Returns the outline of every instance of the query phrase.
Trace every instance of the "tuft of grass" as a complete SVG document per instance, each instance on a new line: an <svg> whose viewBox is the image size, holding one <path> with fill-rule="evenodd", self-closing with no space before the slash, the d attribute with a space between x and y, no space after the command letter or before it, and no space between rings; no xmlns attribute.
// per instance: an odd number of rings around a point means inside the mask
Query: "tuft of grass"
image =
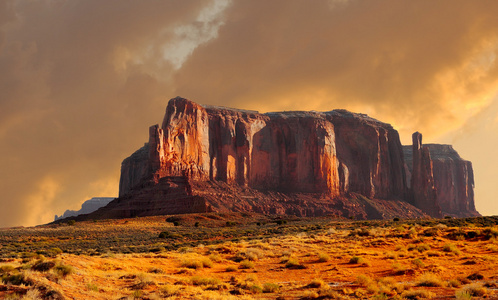
<svg viewBox="0 0 498 300"><path fill-rule="evenodd" d="M327 286L325 282L321 279L313 279L310 284L307 285L307 287L314 288L319 288Z"/></svg>
<svg viewBox="0 0 498 300"><path fill-rule="evenodd" d="M129 296L133 299L142 299L143 295L143 291L140 290L136 290Z"/></svg>
<svg viewBox="0 0 498 300"><path fill-rule="evenodd" d="M74 271L73 267L68 265L63 265L62 263L58 263L54 268L55 273L63 278L73 273Z"/></svg>
<svg viewBox="0 0 498 300"><path fill-rule="evenodd" d="M471 300L473 298L471 294L469 292L465 291L461 290L463 291L457 291L455 294L456 299L459 300Z"/></svg>
<svg viewBox="0 0 498 300"><path fill-rule="evenodd" d="M46 272L55 267L55 265L56 265L54 261L48 261L38 260L31 268L32 270L40 272Z"/></svg>
<svg viewBox="0 0 498 300"><path fill-rule="evenodd" d="M298 260L295 258L289 258L285 264L285 267L289 269L305 269L306 267L304 265L300 264Z"/></svg>
<svg viewBox="0 0 498 300"><path fill-rule="evenodd" d="M238 269L234 266L229 266L227 267L226 267L225 271L228 272L234 272Z"/></svg>
<svg viewBox="0 0 498 300"><path fill-rule="evenodd" d="M328 254L324 253L319 253L318 256L318 261L321 262L328 262L330 260L330 256Z"/></svg>
<svg viewBox="0 0 498 300"><path fill-rule="evenodd" d="M400 295L404 298L402 299L411 299L415 300L420 299L430 299L434 297L435 296L434 293L431 292L426 290L408 290L410 291L405 291Z"/></svg>
<svg viewBox="0 0 498 300"><path fill-rule="evenodd" d="M421 253L425 252L426 251L431 250L431 247L427 244L423 243L425 244L422 244L418 245L416 249Z"/></svg>
<svg viewBox="0 0 498 300"><path fill-rule="evenodd" d="M182 261L181 266L182 267L193 269L210 268L213 266L213 262L208 258L200 258L202 259L194 258L189 258Z"/></svg>
<svg viewBox="0 0 498 300"><path fill-rule="evenodd" d="M86 286L87 290L95 292L99 292L100 289L99 288L97 285L90 283L89 282Z"/></svg>
<svg viewBox="0 0 498 300"><path fill-rule="evenodd" d="M175 296L180 294L180 287L171 284L167 284L160 289L160 294L164 297L170 297Z"/></svg>
<svg viewBox="0 0 498 300"><path fill-rule="evenodd" d="M280 288L278 284L272 283L264 283L262 289L263 293L272 293L277 292L279 288Z"/></svg>
<svg viewBox="0 0 498 300"><path fill-rule="evenodd" d="M470 295L472 297L476 297L481 298L485 297L488 293L489 292L487 288L485 288L482 284L478 283L475 283L464 286L461 290L457 291L457 293L466 294Z"/></svg>
<svg viewBox="0 0 498 300"><path fill-rule="evenodd" d="M373 279L368 276L364 275L358 275L356 279L356 283L358 283L358 285L365 287L367 287L373 283L374 283Z"/></svg>
<svg viewBox="0 0 498 300"><path fill-rule="evenodd" d="M417 268L423 268L425 265L422 260L417 258L418 259L415 259L411 261L412 265L413 265Z"/></svg>
<svg viewBox="0 0 498 300"><path fill-rule="evenodd" d="M9 265L2 265L4 266L0 266L0 274L6 273L10 273L15 271L16 270L13 266Z"/></svg>
<svg viewBox="0 0 498 300"><path fill-rule="evenodd" d="M458 249L456 245L452 244L445 244L442 250L445 252L452 253L456 255L460 255L461 253L459 249Z"/></svg>
<svg viewBox="0 0 498 300"><path fill-rule="evenodd" d="M445 286L445 283L436 275L432 273L424 273L419 277L417 281L416 286L433 287L441 287Z"/></svg>
<svg viewBox="0 0 498 300"><path fill-rule="evenodd" d="M242 269L253 269L255 266L253 262L249 260L245 260L241 262L240 263L239 268Z"/></svg>
<svg viewBox="0 0 498 300"><path fill-rule="evenodd" d="M361 257L357 256L353 256L349 261L350 264L361 264L365 262L365 260Z"/></svg>
<svg viewBox="0 0 498 300"><path fill-rule="evenodd" d="M195 276L191 278L191 282L193 285L202 286L206 286L210 285L211 286L216 286L221 285L221 281L219 279L215 278L211 278L198 276Z"/></svg>

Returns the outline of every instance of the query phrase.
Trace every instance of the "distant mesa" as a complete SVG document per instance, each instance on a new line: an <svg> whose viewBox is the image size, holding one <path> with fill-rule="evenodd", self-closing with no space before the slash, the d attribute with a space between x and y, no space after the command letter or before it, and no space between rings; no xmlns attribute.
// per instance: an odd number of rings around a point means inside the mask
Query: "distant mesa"
<svg viewBox="0 0 498 300"><path fill-rule="evenodd" d="M81 209L77 211L71 210L67 210L60 216L55 215L54 221L60 220L65 218L78 216L79 215L92 213L93 212L100 208L105 206L110 202L115 199L117 198L113 197L95 197L86 201L82 204Z"/></svg>
<svg viewBox="0 0 498 300"><path fill-rule="evenodd" d="M339 217L359 219L383 219L397 217L408 218L454 216L462 217L479 215L474 206L472 163L462 159L450 145L423 145L421 133L413 134L413 146L402 146L397 131L390 125L364 115L342 110L323 112L310 112L296 111L267 113L201 105L180 97L170 99L161 127L156 125L149 127L149 142L122 162L119 197L108 205L79 219L118 218L170 214L235 211L282 215L317 216L331 215Z"/></svg>

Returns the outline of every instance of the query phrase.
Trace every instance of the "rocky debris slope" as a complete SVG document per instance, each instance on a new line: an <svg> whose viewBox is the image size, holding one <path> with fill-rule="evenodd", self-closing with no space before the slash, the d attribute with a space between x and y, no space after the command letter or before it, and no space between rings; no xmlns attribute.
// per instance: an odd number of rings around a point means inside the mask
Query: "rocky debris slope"
<svg viewBox="0 0 498 300"><path fill-rule="evenodd" d="M88 214L93 212L100 208L105 206L110 202L117 198L111 197L95 197L93 198L88 200L83 203L80 210L76 211L72 210L67 210L60 216L55 215L54 221L83 214Z"/></svg>
<svg viewBox="0 0 498 300"><path fill-rule="evenodd" d="M225 211L250 211L272 214L289 214L302 216L333 215L362 218L383 218L395 216L418 217L426 215L441 217L437 195L439 170L433 171L429 151L421 146L421 136L417 136L408 169L397 130L390 125L363 115L341 110L325 112L282 112L262 114L252 111L200 105L186 99L178 97L170 100L161 126L157 125L149 127L149 142L122 162L119 199L99 211L100 216L107 214L117 217L194 212ZM462 200L458 197L450 201L460 209ZM414 170L413 163L417 165L412 177L409 170ZM462 215L469 213L469 208Z"/></svg>

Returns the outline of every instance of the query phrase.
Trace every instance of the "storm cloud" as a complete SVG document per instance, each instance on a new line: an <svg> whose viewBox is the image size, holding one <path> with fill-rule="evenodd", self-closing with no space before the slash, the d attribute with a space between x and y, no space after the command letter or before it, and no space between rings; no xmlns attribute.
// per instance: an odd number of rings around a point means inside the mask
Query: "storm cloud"
<svg viewBox="0 0 498 300"><path fill-rule="evenodd" d="M386 0L314 1L188 1L8 0L0 2L0 191L0 226L30 225L48 222L68 208L75 209L85 200L95 196L117 196L120 162L147 140L148 126L160 122L168 99L179 95L201 103L266 111L283 110L328 110L342 108L365 113L391 124L400 131L403 141L409 141L411 132L418 130L424 134L424 141L455 141L465 152L463 156L478 166L487 160L498 167L496 160L486 157L466 145L489 132L494 144L498 141L491 133L496 115L490 116L488 127L478 118L494 107L498 86L498 71L496 57L498 50L498 1L390 1ZM491 187L476 166L478 207L483 214L498 213L498 206L479 206L480 201L490 201Z"/></svg>

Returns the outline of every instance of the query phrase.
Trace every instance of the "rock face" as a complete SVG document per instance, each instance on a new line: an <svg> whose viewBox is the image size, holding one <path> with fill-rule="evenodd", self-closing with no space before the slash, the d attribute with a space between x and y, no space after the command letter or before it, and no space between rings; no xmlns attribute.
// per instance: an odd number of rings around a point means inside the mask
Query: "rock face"
<svg viewBox="0 0 498 300"><path fill-rule="evenodd" d="M451 145L431 144L424 145L426 160L426 164L429 156L432 164L432 172L433 176L432 180L435 192L436 202L439 206L443 215L458 217L479 216L480 214L476 211L474 201L474 183L472 163L461 158ZM416 166L414 153L410 146L404 146L405 159L411 175L415 172L412 168L412 161L414 166Z"/></svg>
<svg viewBox="0 0 498 300"><path fill-rule="evenodd" d="M388 199L404 199L406 192L406 178L404 166L403 152L398 133L391 125L377 121L363 114L356 114L343 110L336 110L327 113L327 117L333 124L335 128L337 156L340 163L339 170L341 193L356 192L369 198Z"/></svg>
<svg viewBox="0 0 498 300"><path fill-rule="evenodd" d="M327 120L325 114L298 112L267 114L260 114L256 112L212 107L204 107L182 98L175 98L170 100L162 126L154 125L149 130L150 136L148 144L128 158L123 162L120 189L120 197L150 177L157 183L159 179L168 176L184 176L194 180L215 180L258 189L273 189L286 192L315 192L339 195L338 164L336 154L334 128L333 124ZM144 155L148 146L148 158Z"/></svg>
<svg viewBox="0 0 498 300"><path fill-rule="evenodd" d="M76 211L72 210L67 210L60 216L55 215L54 221L83 214L88 214L93 212L99 209L100 208L105 206L110 202L117 198L111 197L95 197L93 198L88 200L83 203L80 210Z"/></svg>
<svg viewBox="0 0 498 300"><path fill-rule="evenodd" d="M273 190L283 192L325 193L334 196L350 193L357 193L371 198L388 199L402 199L406 191L404 163L402 149L397 132L389 125L362 115L340 110L322 113L312 112L287 112L260 114L256 112L208 106L204 107L183 98L174 98L169 102L161 129L156 125L150 128L149 143L123 162L120 189L121 197L149 177L156 182L165 176L185 176L193 180L216 180L262 190ZM146 147L150 155L145 159Z"/></svg>
<svg viewBox="0 0 498 300"><path fill-rule="evenodd" d="M113 216L120 217L195 212L226 211L251 211L272 214L291 214L301 216L316 216L329 214L346 217L369 218L440 216L436 178L440 174L433 170L429 150L421 146L421 137L417 136L411 155L416 166L411 177L410 168L406 168L404 156L398 133L391 126L364 115L341 110L325 112L283 112L262 114L252 111L200 105L186 99L178 97L170 100L161 126L157 125L149 127L149 142L122 162L119 198L93 214L93 217ZM443 200L460 209L460 200ZM473 185L467 185L466 195L471 195ZM467 174L468 183L472 176Z"/></svg>

